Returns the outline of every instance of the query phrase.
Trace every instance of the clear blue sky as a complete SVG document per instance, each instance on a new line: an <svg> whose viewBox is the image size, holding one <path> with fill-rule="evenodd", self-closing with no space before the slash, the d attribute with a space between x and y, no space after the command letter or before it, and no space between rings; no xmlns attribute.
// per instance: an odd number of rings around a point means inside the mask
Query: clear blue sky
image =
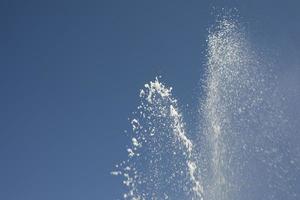
<svg viewBox="0 0 300 200"><path fill-rule="evenodd" d="M254 42L271 49L278 57L277 68L278 72L296 69L299 65L300 43L300 1L290 1L268 0L228 1L195 0L189 1L147 1L141 0L113 1L94 0L80 1L32 1L1 0L0 5L0 129L0 200L105 200L116 199L121 196L122 186L119 179L110 175L113 166L126 157L125 149L128 139L122 132L130 126L127 119L138 104L138 91L144 84L159 74L163 75L163 80L175 88L175 96L179 97L182 104L196 105L201 92L197 86L203 77L205 44L207 29L214 21L213 7L233 7L237 8ZM294 82L299 83L299 76L294 77ZM299 112L294 111L294 115L299 116Z"/></svg>

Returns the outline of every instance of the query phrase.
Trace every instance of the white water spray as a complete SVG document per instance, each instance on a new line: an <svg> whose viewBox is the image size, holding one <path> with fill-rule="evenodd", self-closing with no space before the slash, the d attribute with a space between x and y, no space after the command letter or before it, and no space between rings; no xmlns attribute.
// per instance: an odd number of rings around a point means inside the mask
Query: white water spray
<svg viewBox="0 0 300 200"><path fill-rule="evenodd" d="M116 167L120 170L111 173L115 175L123 175L125 179L124 184L129 187L129 192L124 195L125 199L179 199L183 198L198 199L202 199L203 188L201 184L195 176L197 168L193 155L193 143L187 138L182 116L178 108L177 101L172 95L172 88L166 88L156 77L155 81L145 84L145 88L141 90L140 94L141 100L141 105L139 106L136 118L132 120L132 124L134 135L132 139L132 147L128 148L128 155L129 159ZM180 179L182 185L178 185L178 179Z"/></svg>
<svg viewBox="0 0 300 200"><path fill-rule="evenodd" d="M141 102L131 122L132 127L131 144L127 149L128 159L117 165L113 175L121 175L124 179L123 183L128 189L124 195L124 199L138 200L163 199L179 200L183 199L202 200L239 200L262 199L266 200L297 199L297 189L294 185L295 179L289 171L297 170L289 156L288 140L283 131L286 122L280 109L270 101L275 96L272 76L267 73L261 61L251 46L241 25L235 20L226 15L210 29L207 44L207 68L204 88L206 95L202 98L200 112L201 117L199 139L196 143L189 139L184 120L177 101L172 94L172 90L160 82L158 78L148 84L140 92Z"/></svg>

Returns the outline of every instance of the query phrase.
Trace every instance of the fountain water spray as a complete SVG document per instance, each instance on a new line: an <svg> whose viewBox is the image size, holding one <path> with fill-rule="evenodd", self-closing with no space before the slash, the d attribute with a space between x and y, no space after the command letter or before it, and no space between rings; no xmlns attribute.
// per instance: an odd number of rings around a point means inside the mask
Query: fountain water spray
<svg viewBox="0 0 300 200"><path fill-rule="evenodd" d="M276 93L275 77L274 77L249 41L242 25L236 20L230 16L223 16L210 30L207 42L207 68L205 86L206 95L202 102L200 111L202 122L200 127L202 139L199 143L202 150L198 154L207 154L199 156L199 166L205 169L206 173L200 175L204 189L204 198L211 200L256 199L295 199L296 189L291 187L294 179L288 172L296 169L290 162L287 123L281 110L281 99L280 94Z"/></svg>
<svg viewBox="0 0 300 200"><path fill-rule="evenodd" d="M131 121L133 129L134 137L132 137L132 147L128 148L128 160L117 166L119 170L111 173L115 175L123 175L125 179L124 183L130 190L124 195L125 199L179 199L183 198L196 199L202 199L203 188L201 184L195 176L197 167L193 157L193 143L187 138L182 116L178 108L177 101L172 95L172 88L165 87L156 77L155 81L145 84L145 88L141 90L140 94L141 100L141 104L138 108L137 117Z"/></svg>
<svg viewBox="0 0 300 200"><path fill-rule="evenodd" d="M167 87L157 78L152 82L148 83L140 92L141 102L131 121L132 128L131 145L127 148L128 159L117 165L112 174L124 176L123 183L128 188L123 198L133 200L164 199L179 200L183 199L204 200L265 199L263 200L297 199L297 189L294 185L295 179L290 172L298 170L289 154L289 144L284 129L287 123L278 105L274 104L273 98L280 98L274 91L275 85L271 84L274 80L248 40L244 30L239 22L226 14L210 29L207 44L207 68L203 90L207 94L201 99L199 138L195 143L189 139L183 117L178 106L178 101L172 96L172 88Z"/></svg>

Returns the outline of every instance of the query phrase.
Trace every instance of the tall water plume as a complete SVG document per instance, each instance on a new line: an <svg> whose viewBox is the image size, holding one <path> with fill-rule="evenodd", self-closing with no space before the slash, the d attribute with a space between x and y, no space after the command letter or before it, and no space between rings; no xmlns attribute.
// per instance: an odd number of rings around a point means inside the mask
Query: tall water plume
<svg viewBox="0 0 300 200"><path fill-rule="evenodd" d="M289 154L288 131L286 121L280 108L280 104L274 103L281 101L280 94L276 93L275 78L267 68L266 64L251 45L242 25L230 16L223 16L210 30L207 42L207 69L205 83L206 97L202 99L200 113L202 117L199 138L200 149L199 153L199 165L205 173L200 172L203 182L205 199L213 200L252 199L273 199L294 198L296 193L291 183L294 179L290 172L295 168Z"/></svg>

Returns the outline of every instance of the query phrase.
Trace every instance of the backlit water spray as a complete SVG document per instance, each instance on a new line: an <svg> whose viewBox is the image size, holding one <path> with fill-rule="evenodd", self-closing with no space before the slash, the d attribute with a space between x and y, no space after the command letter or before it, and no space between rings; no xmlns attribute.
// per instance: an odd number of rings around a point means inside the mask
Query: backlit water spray
<svg viewBox="0 0 300 200"><path fill-rule="evenodd" d="M297 199L297 188L293 187L294 178L292 172L297 170L294 159L289 156L289 143L283 129L287 123L280 109L280 105L275 104L272 100L277 95L275 90L274 79L263 65L248 41L241 25L230 17L224 16L209 31L207 42L207 60L205 81L202 87L206 95L201 98L199 111L200 117L198 139L194 141L190 140L182 114L177 101L172 94L172 88L161 83L159 77L144 86L140 93L141 102L131 121L132 128L131 143L127 148L128 158L116 166L112 174L123 176L123 182L127 189L123 196L124 199L141 200L172 199L210 200L291 199Z"/></svg>
<svg viewBox="0 0 300 200"><path fill-rule="evenodd" d="M116 175L120 174L124 176L124 183L130 190L123 196L126 199L202 199L203 187L196 176L197 166L193 154L193 145L186 135L185 125L178 107L177 100L171 95L172 88L165 87L156 77L156 81L145 84L145 88L140 91L141 103L135 117L131 122L133 130L132 145L127 149L128 153L128 160L117 166L118 171L111 172Z"/></svg>

